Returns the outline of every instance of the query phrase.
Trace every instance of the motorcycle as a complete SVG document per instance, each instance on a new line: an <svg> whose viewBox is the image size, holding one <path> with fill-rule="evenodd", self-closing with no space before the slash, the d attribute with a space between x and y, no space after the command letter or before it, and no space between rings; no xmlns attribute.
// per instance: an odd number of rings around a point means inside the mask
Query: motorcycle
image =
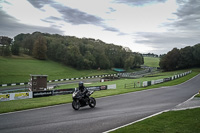
<svg viewBox="0 0 200 133"><path fill-rule="evenodd" d="M94 91L92 91L88 90L87 95L86 93L87 97L84 97L81 93L79 89L75 88L75 90L72 95L73 100L72 105L73 109L75 110L79 110L80 107L88 106L88 105L92 108L94 108L96 106L96 102L95 98L91 97L88 97L94 93Z"/></svg>

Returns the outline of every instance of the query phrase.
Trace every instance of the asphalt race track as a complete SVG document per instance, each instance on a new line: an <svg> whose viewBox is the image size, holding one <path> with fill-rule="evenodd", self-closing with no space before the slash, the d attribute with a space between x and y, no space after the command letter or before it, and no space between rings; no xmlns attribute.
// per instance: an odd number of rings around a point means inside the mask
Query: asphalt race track
<svg viewBox="0 0 200 133"><path fill-rule="evenodd" d="M52 133L79 133L77 132L86 133L98 133L106 131L123 125L140 119L159 112L173 108L177 105L185 101L191 97L195 94L200 90L200 74L194 78L182 84L175 86L169 87L165 87L143 91L102 98L97 99L97 104L96 108L92 109L88 107L82 108L78 111L74 111L71 106L71 104L66 104L55 106L43 108L24 111L12 113L2 114L0 116L0 132L3 133L28 133L26 132L33 133L39 132Z"/></svg>

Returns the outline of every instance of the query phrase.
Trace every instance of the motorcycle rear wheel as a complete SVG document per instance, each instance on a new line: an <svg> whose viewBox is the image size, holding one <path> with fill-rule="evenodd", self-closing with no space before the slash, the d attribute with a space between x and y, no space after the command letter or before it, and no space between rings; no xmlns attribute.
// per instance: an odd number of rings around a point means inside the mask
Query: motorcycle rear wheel
<svg viewBox="0 0 200 133"><path fill-rule="evenodd" d="M92 109L93 108L96 106L96 102L95 98L91 97L90 96L89 105Z"/></svg>
<svg viewBox="0 0 200 133"><path fill-rule="evenodd" d="M80 106L80 104L78 100L73 100L72 105L73 109L75 110L79 110Z"/></svg>

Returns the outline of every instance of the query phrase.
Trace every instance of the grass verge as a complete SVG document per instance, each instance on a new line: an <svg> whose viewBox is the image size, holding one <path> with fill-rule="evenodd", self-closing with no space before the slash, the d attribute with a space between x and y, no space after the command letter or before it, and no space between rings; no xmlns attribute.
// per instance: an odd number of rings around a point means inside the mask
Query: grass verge
<svg viewBox="0 0 200 133"><path fill-rule="evenodd" d="M200 99L200 93L195 96L195 97L199 97Z"/></svg>
<svg viewBox="0 0 200 133"><path fill-rule="evenodd" d="M42 97L38 98L26 99L18 100L14 100L10 101L0 102L0 113L4 113L18 111L23 110L36 108L49 106L61 104L66 103L72 102L72 100L71 95L58 95L56 96Z"/></svg>
<svg viewBox="0 0 200 133"><path fill-rule="evenodd" d="M36 108L54 105L68 103L72 102L72 95L70 94L68 95L61 95L45 97L28 99L20 100L16 100L10 101L0 102L0 113L3 113L16 111L28 109ZM170 86L179 84L183 82L184 82L200 73L200 69L193 69L193 72L190 74L184 77L171 81L160 84L155 85L144 88L135 88L125 89L124 86L125 83L131 83L135 80L133 79L125 79L108 82L100 83L96 83L89 85L92 86L109 84L117 84L117 89L100 91L96 91L93 95L95 98L108 96L121 94L131 92L144 90L148 89L157 88L164 86ZM161 78L164 76L169 76L174 73L184 72L187 70L180 70L182 71L170 72L166 73L162 73L162 76L161 76L150 78L149 77L145 78L137 79L138 80L145 80L149 79L153 80L155 78ZM77 84L73 84L68 86L69 88L76 87L77 87ZM66 87L67 86L63 87L66 88Z"/></svg>
<svg viewBox="0 0 200 133"><path fill-rule="evenodd" d="M196 109L185 110L179 111L172 111L166 112L161 114L136 123L123 128L117 130L112 132L113 133L126 133L130 132L139 133L199 133L200 131L200 117L197 116L199 116L200 108L196 108Z"/></svg>

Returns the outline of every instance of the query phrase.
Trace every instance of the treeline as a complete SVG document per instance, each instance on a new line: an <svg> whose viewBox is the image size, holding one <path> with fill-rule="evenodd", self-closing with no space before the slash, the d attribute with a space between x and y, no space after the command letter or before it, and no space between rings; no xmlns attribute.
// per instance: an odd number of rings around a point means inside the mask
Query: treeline
<svg viewBox="0 0 200 133"><path fill-rule="evenodd" d="M187 68L196 67L200 67L200 44L197 44L193 46L188 46L184 48L180 49L175 48L170 51L165 55L164 55L161 57L159 65L160 65L161 69L165 69L163 70L168 71L174 70Z"/></svg>
<svg viewBox="0 0 200 133"><path fill-rule="evenodd" d="M10 56L11 54L10 46L12 41L12 39L8 37L4 36L0 36L0 55L3 56Z"/></svg>
<svg viewBox="0 0 200 133"><path fill-rule="evenodd" d="M108 44L102 41L89 38L79 38L71 36L63 36L56 34L51 34L45 33L35 32L31 34L20 34L14 37L14 41L11 47L12 54L17 55L22 53L27 54L36 58L42 60L50 59L73 67L79 69L109 69L113 67L120 68L131 69L139 66L144 63L143 56L139 53L134 53L128 48L126 48L112 44Z"/></svg>
<svg viewBox="0 0 200 133"><path fill-rule="evenodd" d="M152 53L149 53L145 54L141 54L145 57L159 57L159 55Z"/></svg>

